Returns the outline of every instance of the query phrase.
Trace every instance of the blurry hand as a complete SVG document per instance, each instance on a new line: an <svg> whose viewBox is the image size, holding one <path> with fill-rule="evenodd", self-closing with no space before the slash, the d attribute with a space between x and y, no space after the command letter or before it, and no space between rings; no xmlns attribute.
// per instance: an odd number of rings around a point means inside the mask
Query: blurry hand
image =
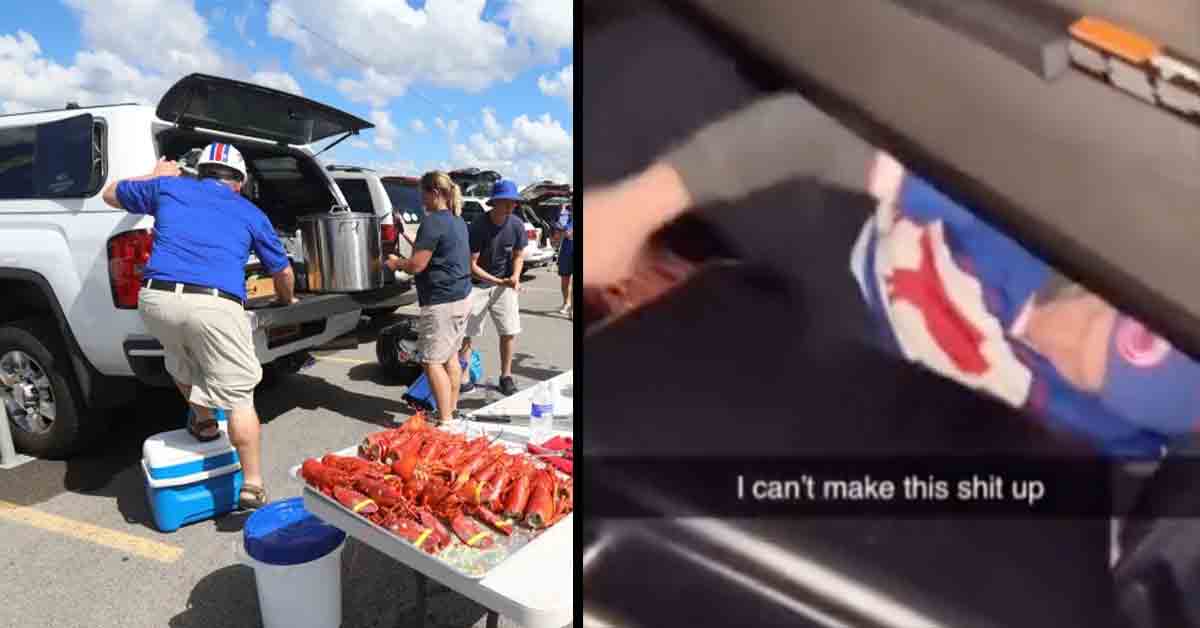
<svg viewBox="0 0 1200 628"><path fill-rule="evenodd" d="M177 161L167 161L164 157L160 157L159 161L157 162L153 171L153 175L157 177L168 176L178 176L182 173Z"/></svg>
<svg viewBox="0 0 1200 628"><path fill-rule="evenodd" d="M652 233L676 218L691 205L691 198L677 172L669 165L658 163L642 173L615 185L584 191L584 242L583 277L585 286L608 286L627 278L633 273L635 257L647 246Z"/></svg>

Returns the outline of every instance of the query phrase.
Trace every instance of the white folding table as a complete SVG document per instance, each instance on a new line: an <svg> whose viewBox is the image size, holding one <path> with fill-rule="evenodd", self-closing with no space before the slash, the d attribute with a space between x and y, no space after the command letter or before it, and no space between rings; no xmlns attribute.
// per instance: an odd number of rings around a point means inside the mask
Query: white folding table
<svg viewBox="0 0 1200 628"><path fill-rule="evenodd" d="M413 569L417 577L417 612L423 625L425 615L426 579L430 578L485 607L488 611L487 627L495 628L500 614L529 628L559 628L571 624L573 609L573 514L565 517L479 579L471 579L362 518L333 504L329 499L305 484L303 496L306 509L319 518ZM474 412L483 415L509 415L528 405L532 389L526 389ZM523 446L528 438L528 427L523 425L472 424L472 428L499 432L504 441ZM556 377L560 395L569 394L570 371ZM570 397L556 400L556 408L570 408ZM336 454L355 455L356 447L350 447ZM570 437L573 431L555 429L556 434ZM292 476L298 477L299 467L295 467Z"/></svg>

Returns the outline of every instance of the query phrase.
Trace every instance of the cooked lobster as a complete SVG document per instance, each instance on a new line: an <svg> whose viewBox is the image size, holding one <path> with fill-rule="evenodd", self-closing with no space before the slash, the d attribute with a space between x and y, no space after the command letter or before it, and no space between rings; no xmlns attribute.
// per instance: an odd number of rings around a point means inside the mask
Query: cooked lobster
<svg viewBox="0 0 1200 628"><path fill-rule="evenodd" d="M329 455L304 461L300 474L306 483L373 523L412 543L419 550L435 554L456 541L472 548L486 549L495 545L495 534L511 535L518 524L536 530L549 527L573 510L572 481L530 454L512 452L482 436L469 440L461 435L447 433L430 425L420 413L398 428L368 435L360 443L356 456Z"/></svg>

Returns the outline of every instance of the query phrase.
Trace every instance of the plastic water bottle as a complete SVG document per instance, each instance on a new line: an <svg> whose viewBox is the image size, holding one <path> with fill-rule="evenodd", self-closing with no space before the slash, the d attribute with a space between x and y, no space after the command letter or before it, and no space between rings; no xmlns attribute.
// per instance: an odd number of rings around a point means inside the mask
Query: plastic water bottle
<svg viewBox="0 0 1200 628"><path fill-rule="evenodd" d="M536 445L540 445L551 438L553 430L554 402L553 391L549 382L542 382L536 386L531 399L531 409L529 419L530 430L529 435L530 442Z"/></svg>

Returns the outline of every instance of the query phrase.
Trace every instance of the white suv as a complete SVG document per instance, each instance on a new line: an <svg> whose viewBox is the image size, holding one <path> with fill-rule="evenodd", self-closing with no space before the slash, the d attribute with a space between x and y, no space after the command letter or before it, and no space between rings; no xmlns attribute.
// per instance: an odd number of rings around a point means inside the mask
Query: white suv
<svg viewBox="0 0 1200 628"><path fill-rule="evenodd" d="M193 74L175 83L156 107L128 104L0 115L0 311L0 404L4 402L18 449L39 456L63 456L79 449L103 426L101 409L118 406L136 397L137 383L170 386L160 344L147 332L137 311L137 296L153 241L153 218L115 210L102 201L100 191L108 181L146 174L160 156L175 160L215 140L234 144L245 156L250 177L243 192L270 217L294 261L301 262L297 218L348 203L308 146L317 141L373 128L369 122L305 98L229 79ZM304 293L303 264L296 263L299 304L283 307L251 302L246 312L254 331L256 353L269 372L296 370L305 351L356 329L362 309L384 306L409 289L402 281L376 291L352 295Z"/></svg>
<svg viewBox="0 0 1200 628"><path fill-rule="evenodd" d="M386 182L384 176L369 168L344 165L327 165L326 169L333 178L352 210L374 214L380 219L383 254L395 253L408 258L412 253L410 239L414 239L420 218L411 216L411 209L406 205L400 205L392 198L395 194L392 182L398 177L387 177ZM369 315L382 315L392 313L397 307L410 304L417 299L415 291L409 290L404 296L363 311ZM413 277L402 271L397 271L393 274L385 274L386 281L412 286ZM421 211L418 198L417 212ZM401 236L400 228L407 238Z"/></svg>

